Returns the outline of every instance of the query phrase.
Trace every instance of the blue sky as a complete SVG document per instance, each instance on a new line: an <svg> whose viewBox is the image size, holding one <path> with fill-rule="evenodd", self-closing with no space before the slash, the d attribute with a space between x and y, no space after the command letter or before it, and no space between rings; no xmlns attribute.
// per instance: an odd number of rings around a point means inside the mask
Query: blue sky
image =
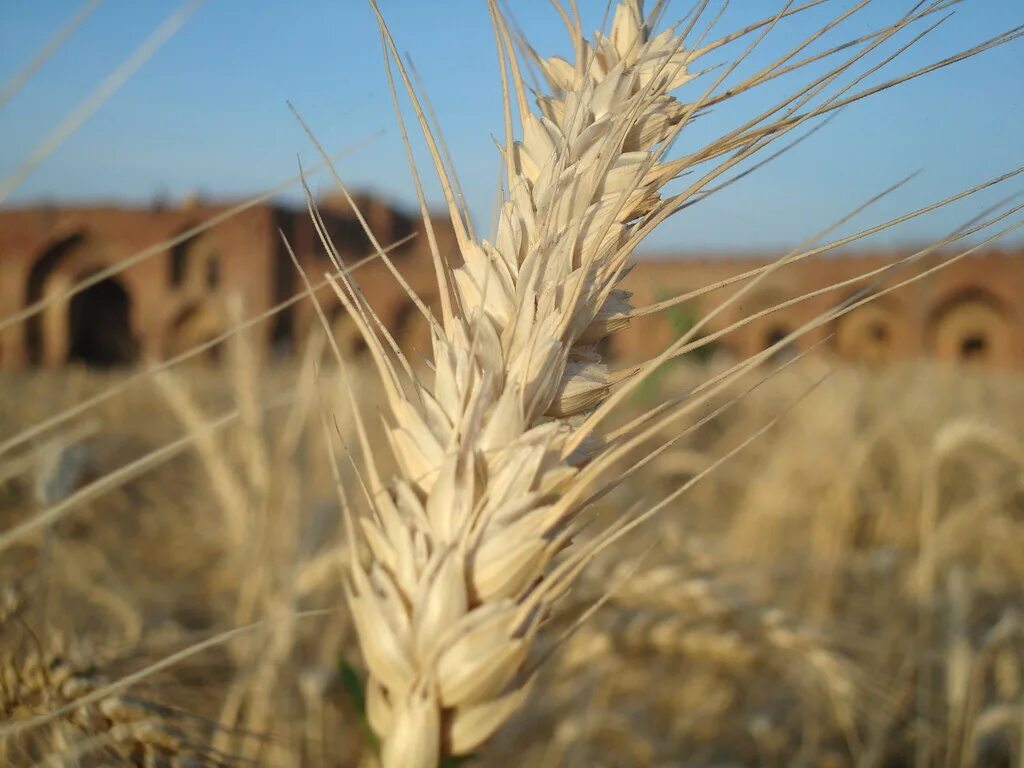
<svg viewBox="0 0 1024 768"><path fill-rule="evenodd" d="M208 0L179 33L25 182L9 203L16 205L41 200L121 200L141 202L198 191L206 196L240 198L277 183L296 172L298 155L308 167L317 156L285 104L291 99L331 153L358 146L338 167L352 187L371 189L400 204L412 204L412 187L386 87L380 44L372 14L364 0ZM1024 41L1018 41L852 106L798 148L666 223L648 245L659 250L776 248L798 243L899 178L920 169L920 176L856 221L861 227L932 201L1024 163ZM501 101L493 42L484 0L379 0L398 43L414 59L441 122L475 218L487 224L492 206L498 167L492 136L501 132ZM45 66L0 112L0 178L5 177L51 128L179 4L166 0L107 0ZM966 0L954 16L883 71L890 77L943 57L1024 22L1024 0ZM0 0L0 83L6 82L77 9L81 0ZM682 134L676 151L689 151L786 95L804 76L782 77L759 92L720 107ZM936 238L1006 194L1024 189L1024 178L973 201L892 232L874 241L879 246ZM780 25L738 75L770 60L853 1L835 0ZM568 41L548 3L541 0L510 0L513 11L541 53L565 53ZM866 33L913 4L907 0L878 0L824 40L823 45ZM715 28L723 34L780 6L768 0L734 1ZM605 2L581 0L590 29L599 27ZM668 17L684 13L690 3L670 3ZM684 100L698 92L693 84L679 94ZM313 190L329 188L328 180L317 177ZM440 203L440 194L432 187L431 202Z"/></svg>

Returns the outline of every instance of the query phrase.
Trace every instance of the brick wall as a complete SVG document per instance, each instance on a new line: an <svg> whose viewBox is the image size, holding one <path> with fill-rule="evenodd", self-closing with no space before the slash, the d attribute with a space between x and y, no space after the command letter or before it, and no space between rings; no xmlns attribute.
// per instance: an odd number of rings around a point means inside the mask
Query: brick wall
<svg viewBox="0 0 1024 768"><path fill-rule="evenodd" d="M37 302L62 296L74 283L129 258L138 262L74 298L56 300L32 318L0 330L0 367L57 366L72 362L110 363L156 359L184 351L230 327L224 305L228 290L241 294L248 315L258 314L300 291L301 285L279 232L284 234L304 269L315 283L333 268L306 211L268 204L254 206L195 237L169 247L166 243L198 224L231 212L230 204L193 203L176 207L38 207L0 211L0 318L9 318ZM816 257L777 268L746 293L728 302L746 282L734 279L769 265L774 255L722 254L641 261L625 281L637 307L649 306L720 283L720 287L638 319L610 340L609 348L620 361L652 357L699 319L708 318L699 335L721 333L710 348L717 354L747 357L864 290L884 296L814 329L793 343L797 349L819 342L843 358L879 363L930 356L953 362L968 361L996 367L1024 367L1024 253L990 249L962 259L898 290L887 290L946 261L956 253L931 254L908 265L893 267L902 253L865 253ZM436 309L437 289L422 221L363 195L355 200L383 245L413 236L389 255L415 291ZM428 325L379 258L353 273L368 300L405 348L429 351ZM350 266L374 252L347 202L331 197L321 202L324 225L343 263ZM312 304L304 300L256 326L255 332L267 354L287 354L317 319ZM329 288L318 292L347 353L360 353L359 332ZM445 217L432 219L441 251L457 257L452 226ZM746 318L782 304L780 308L750 322Z"/></svg>

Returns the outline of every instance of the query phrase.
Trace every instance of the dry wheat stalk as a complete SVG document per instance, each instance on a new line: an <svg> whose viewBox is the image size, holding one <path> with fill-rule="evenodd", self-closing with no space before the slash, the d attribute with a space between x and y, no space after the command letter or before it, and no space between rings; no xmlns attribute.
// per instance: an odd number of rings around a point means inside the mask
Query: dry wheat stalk
<svg viewBox="0 0 1024 768"><path fill-rule="evenodd" d="M390 76L393 57L425 134L454 222L461 263L442 258L426 221L438 279L442 318L436 319L411 290L412 300L432 325L433 375L419 377L348 276L332 280L338 297L363 334L383 384L392 417L385 427L399 469L389 484L368 460L363 491L373 515L358 520L369 559L351 562L346 589L369 672L368 707L371 723L382 739L383 766L434 767L443 756L467 754L489 737L523 702L531 682L528 653L543 621L587 560L628 526L572 547L590 503L614 485L607 471L687 408L655 409L610 439L598 440L594 429L639 379L609 397L613 385L677 356L691 338L686 336L648 364L611 377L596 348L599 341L630 321L629 295L617 287L642 237L721 175L789 129L870 92L843 98L849 85L812 110L799 111L849 66L907 24L941 7L942 3L923 4L866 45L866 49L772 110L691 156L662 163L668 145L722 80L692 105L683 105L670 94L696 76L689 67L698 56L719 46L683 45L693 26L654 35L638 0L623 0L616 7L609 35L585 40L578 20L564 15L575 47L574 61L534 58L551 88L531 110L510 29L492 1L491 8L500 56L505 108L505 192L493 242L479 239L462 216L439 149L379 11ZM682 194L662 201L660 187L693 165L732 153ZM772 78L806 43L738 88L737 93ZM781 646L793 646L796 635L770 621L764 625ZM355 408L363 453L368 456L366 423ZM329 252L334 252L313 204L310 212ZM746 30L770 27L789 11L788 3L776 16ZM342 495L349 527L357 528L351 505ZM518 115L522 140L514 140L513 113ZM759 362L756 357L729 373L741 373ZM400 275L382 251L380 256L408 291ZM752 288L766 271L736 294L733 301ZM639 519L677 498L678 491ZM714 380L704 398L717 393Z"/></svg>

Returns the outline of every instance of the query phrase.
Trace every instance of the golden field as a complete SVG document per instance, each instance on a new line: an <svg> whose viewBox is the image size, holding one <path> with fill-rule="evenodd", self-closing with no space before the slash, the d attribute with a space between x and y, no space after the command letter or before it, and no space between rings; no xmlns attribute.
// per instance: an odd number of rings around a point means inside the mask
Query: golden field
<svg viewBox="0 0 1024 768"><path fill-rule="evenodd" d="M678 499L600 556L565 601L537 654L548 658L526 706L470 764L561 766L786 765L885 766L1020 765L1024 685L1024 379L920 365L879 369L834 368L821 357L799 360L776 374L763 366L680 426L675 443L602 500L607 515L685 487ZM313 341L300 365L264 370L243 341L234 341L221 368L196 368L126 383L127 373L68 372L4 374L0 429L4 438L116 385L124 389L74 420L9 452L0 466L0 529L7 535L42 510L58 510L51 526L23 531L2 559L5 708L21 715L60 714L30 730L5 735L7 763L29 765L53 755L78 755L81 765L109 765L114 756L174 764L373 765L374 744L360 707L363 668L342 589L342 569L349 553L337 506L325 429L333 433L339 478L351 498L360 494L345 448L356 451L343 389L353 387L365 415L378 408L372 375L359 369L343 377ZM714 374L710 365L679 365L667 370L632 405L685 392ZM139 680L106 692L103 687L141 670ZM188 653L156 670L148 667L183 650ZM59 707L98 691L85 706ZM39 671L38 657L64 661Z"/></svg>
<svg viewBox="0 0 1024 768"><path fill-rule="evenodd" d="M733 206L716 226L731 230L748 206L767 222L784 202L804 233L780 258L645 297L623 282L658 226L795 148L850 105L1024 38L1017 22L976 41L968 19L952 41L885 68L948 19L955 2L927 0L865 22L870 0L812 11L823 2L779 3L718 27L728 5L698 0L690 10L619 0L593 34L574 0L551 3L568 36L556 55L534 49L504 3L485 4L497 55L499 177L488 236L463 191L423 84L374 0L368 38L379 35L388 90L423 227L364 196L366 217L312 126L287 102L320 161L265 192L217 212L184 206L146 235L113 210L100 238L80 221L71 233L45 205L2 238L0 417L0 766L314 768L821 766L825 768L1024 768L1024 373L992 372L1017 360L1015 270L972 254L1020 235L1024 203L1005 187L1024 167L979 168L885 214L867 210L915 178L890 179L819 222L808 221L816 194L843 181L824 164ZM188 0L159 25L0 180L0 205L187 21L201 0ZM234 222L235 257L223 260L204 233L300 182L307 211L283 219L274 203ZM829 285L772 286L784 268L879 236L888 256L804 265ZM89 2L4 86L1 107L99 4ZM911 126L881 111L887 141L913 143L937 127L931 112L920 107ZM878 138L826 150L893 172ZM1005 87L998 72L959 92L940 82L943 122L964 96ZM338 216L323 218L306 173L329 169ZM396 248L422 232L422 280L403 276ZM911 360L926 350L963 365L839 363L844 347L852 360ZM922 248L909 252L902 225L933 214ZM737 98L747 111L702 135L709 118ZM445 210L437 217L420 179L436 174ZM976 141L997 113L963 104L980 125L961 145ZM370 296L387 270L401 302ZM954 139L941 145L940 164L965 152ZM958 261L957 291L934 288ZM661 315L664 334L647 334L642 319ZM369 252L357 263L334 236ZM916 291L913 314L891 309ZM632 324L641 343L616 347ZM476 97L452 79L463 107ZM417 35L453 30L431 20ZM289 309L309 298L302 323ZM353 270L377 259L376 277Z"/></svg>

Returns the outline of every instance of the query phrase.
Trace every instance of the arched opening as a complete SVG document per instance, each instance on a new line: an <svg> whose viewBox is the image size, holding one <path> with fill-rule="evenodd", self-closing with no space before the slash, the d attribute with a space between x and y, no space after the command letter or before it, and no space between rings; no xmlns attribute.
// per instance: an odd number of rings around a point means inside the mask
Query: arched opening
<svg viewBox="0 0 1024 768"><path fill-rule="evenodd" d="M179 243L173 247L170 254L169 267L168 282L171 287L177 288L184 284L188 269L189 255L192 240L186 240Z"/></svg>
<svg viewBox="0 0 1024 768"><path fill-rule="evenodd" d="M139 344L132 334L130 324L130 297L121 284L112 278L106 278L72 297L68 313L68 361L82 363L91 367L109 367L132 364L137 358Z"/></svg>
<svg viewBox="0 0 1024 768"><path fill-rule="evenodd" d="M76 233L53 243L37 258L31 269L27 280L25 294L25 303L28 308L43 299L46 292L48 280L63 260L84 243L85 239L83 233ZM25 320L25 346L28 360L31 365L38 365L44 362L46 347L58 345L58 340L45 338L54 333L54 324L45 322L54 309L52 308L34 314ZM63 326L56 331L63 332Z"/></svg>
<svg viewBox="0 0 1024 768"><path fill-rule="evenodd" d="M905 331L900 324L898 307L889 303L884 299L870 302L841 317L836 321L834 343L838 355L844 359L869 364L884 364L894 361L899 352Z"/></svg>
<svg viewBox="0 0 1024 768"><path fill-rule="evenodd" d="M718 323L737 324L736 332L728 334L741 349L744 357L772 350L766 357L775 360L786 359L795 353L793 341L782 345L781 342L792 332L794 316L789 311L778 311L780 306L791 300L796 293L795 289L783 282L759 287L752 295L737 303L719 319Z"/></svg>
<svg viewBox="0 0 1024 768"><path fill-rule="evenodd" d="M208 290L213 291L219 287L220 281L220 258L219 253L215 250L209 254L205 264L206 278L206 286Z"/></svg>
<svg viewBox="0 0 1024 768"><path fill-rule="evenodd" d="M26 304L30 306L48 297L59 297L27 320L25 330L26 354L31 365L56 365L74 361L98 368L133 363L137 357L139 346L131 331L130 297L120 282L113 278L107 278L65 299L60 295L95 272L97 264L94 254L84 251L87 241L83 233L75 233L51 244L35 261L28 276L25 294Z"/></svg>
<svg viewBox="0 0 1024 768"><path fill-rule="evenodd" d="M788 331L785 327L777 326L768 330L765 335L763 348L767 349L778 344L784 340L788 334Z"/></svg>
<svg viewBox="0 0 1024 768"><path fill-rule="evenodd" d="M328 318L331 330L340 351L346 358L355 359L363 356L369 352L369 348L358 327L348 314L344 307L339 303L331 308Z"/></svg>
<svg viewBox="0 0 1024 768"><path fill-rule="evenodd" d="M410 299L401 304L395 313L389 326L400 349L416 360L429 360L432 354L433 345L430 325L419 309ZM429 296L422 296L423 303L429 306L434 298Z"/></svg>
<svg viewBox="0 0 1024 768"><path fill-rule="evenodd" d="M789 327L781 324L777 324L769 327L763 332L761 347L762 350L767 350L775 348L771 356L776 359L787 358L795 354L794 347L792 341L782 344L783 341L790 335L791 331Z"/></svg>
<svg viewBox="0 0 1024 768"><path fill-rule="evenodd" d="M207 302L194 302L183 308L171 323L165 354L172 356L180 355L212 340L222 333L223 325L219 310ZM201 359L212 364L220 361L222 344L216 344L203 352Z"/></svg>
<svg viewBox="0 0 1024 768"><path fill-rule="evenodd" d="M960 358L965 361L984 359L988 353L989 343L987 337L982 334L969 334L960 341Z"/></svg>
<svg viewBox="0 0 1024 768"><path fill-rule="evenodd" d="M167 279L169 287L176 289L188 288L199 292L216 290L220 281L220 256L217 249L202 245L208 241L199 236L193 236L173 246L169 254ZM194 227L191 225L183 232Z"/></svg>
<svg viewBox="0 0 1024 768"><path fill-rule="evenodd" d="M933 313L930 325L930 345L935 356L946 361L966 364L999 365L1009 364L1013 357L1012 333L1009 322L998 300L980 291L968 291L960 294L942 305Z"/></svg>

